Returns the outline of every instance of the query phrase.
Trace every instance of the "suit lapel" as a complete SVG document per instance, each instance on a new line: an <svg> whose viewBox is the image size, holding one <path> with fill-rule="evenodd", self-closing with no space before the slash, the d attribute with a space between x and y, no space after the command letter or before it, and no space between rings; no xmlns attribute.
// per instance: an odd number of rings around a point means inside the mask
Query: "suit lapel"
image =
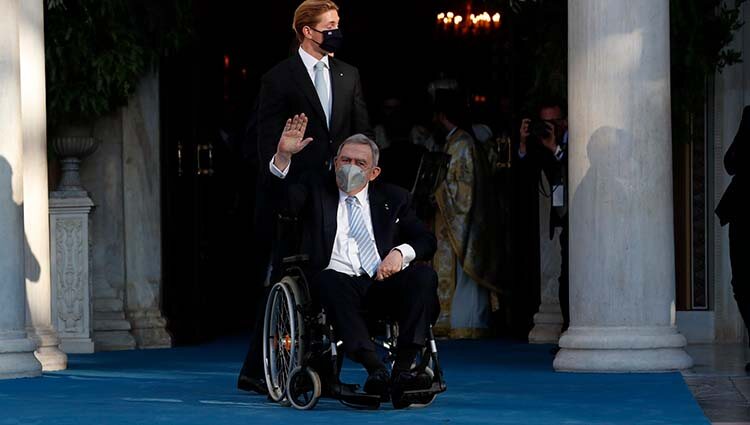
<svg viewBox="0 0 750 425"><path fill-rule="evenodd" d="M331 124L330 129L331 134L337 134L338 128L340 128L343 117L343 112L346 106L343 91L345 86L344 82L346 77L338 68L336 60L333 58L329 58L330 74L332 97ZM344 135L347 137L351 135Z"/></svg>
<svg viewBox="0 0 750 425"><path fill-rule="evenodd" d="M323 217L323 235L327 257L330 263L330 255L332 251L337 228L337 217L339 196L337 186L335 182L335 176L331 177L332 182L326 182L325 189L321 198Z"/></svg>
<svg viewBox="0 0 750 425"><path fill-rule="evenodd" d="M369 194L370 211L374 235L377 246L379 250L379 254L383 259L383 250L391 248L385 239L386 238L386 234L385 230L387 229L389 217L389 206L386 199L378 189L372 182L369 187Z"/></svg>
<svg viewBox="0 0 750 425"><path fill-rule="evenodd" d="M321 127L327 129L326 118L321 103L314 86L299 54L295 54L291 70L292 78L309 102L324 125Z"/></svg>

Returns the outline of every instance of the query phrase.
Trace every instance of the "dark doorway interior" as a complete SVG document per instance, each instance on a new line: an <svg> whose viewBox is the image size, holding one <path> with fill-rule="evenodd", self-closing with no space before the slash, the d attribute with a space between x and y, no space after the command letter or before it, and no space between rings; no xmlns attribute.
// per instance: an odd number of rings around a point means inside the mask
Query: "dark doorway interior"
<svg viewBox="0 0 750 425"><path fill-rule="evenodd" d="M251 241L257 159L255 143L244 135L264 72L295 50L290 22L298 2L239 2L195 0L195 40L178 56L167 58L161 68L164 283L163 308L176 344L194 343L249 329L254 315L251 310L259 291L257 282L250 282L250 263L255 254ZM414 121L428 124L431 117L425 100L427 84L441 74L457 79L478 103L474 105L477 119L495 127L499 122L500 98L510 99L513 105L523 105L524 77L514 77L513 33L510 20L494 34L471 37L452 37L436 30L435 15L447 7L430 0L396 1L390 0L370 1L341 0L340 4L345 46L336 56L359 67L373 124L377 123L379 106L386 97L398 95L412 108ZM514 302L499 320L501 332L525 338L539 303L538 258L538 226L530 214L516 207L512 216L527 222L515 227L515 269L504 272L504 277L513 281ZM535 206L534 181L521 190L517 205Z"/></svg>

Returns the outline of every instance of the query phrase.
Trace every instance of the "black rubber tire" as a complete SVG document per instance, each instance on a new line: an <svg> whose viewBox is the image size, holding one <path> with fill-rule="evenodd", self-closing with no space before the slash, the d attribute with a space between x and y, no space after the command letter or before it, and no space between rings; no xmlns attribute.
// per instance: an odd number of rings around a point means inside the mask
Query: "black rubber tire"
<svg viewBox="0 0 750 425"><path fill-rule="evenodd" d="M290 373L286 388L287 390L287 395L286 399L290 402L293 407L299 410L309 410L314 408L320 398L322 387L319 375L311 367L303 367L298 366Z"/></svg>

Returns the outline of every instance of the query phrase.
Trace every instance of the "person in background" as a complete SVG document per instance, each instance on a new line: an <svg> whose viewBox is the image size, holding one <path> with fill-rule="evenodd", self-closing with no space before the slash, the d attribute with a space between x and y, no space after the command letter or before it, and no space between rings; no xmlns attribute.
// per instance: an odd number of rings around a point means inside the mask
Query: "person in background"
<svg viewBox="0 0 750 425"><path fill-rule="evenodd" d="M435 94L434 116L435 139L451 157L446 178L440 185L435 194L437 206L435 225L439 248L432 263L439 276L438 291L441 303L441 313L435 328L437 334L458 338L476 338L490 335L491 303L491 293L498 288L496 264L495 210L489 176L489 166L477 143L466 129L470 127L465 99L457 90L439 89Z"/></svg>
<svg viewBox="0 0 750 425"><path fill-rule="evenodd" d="M750 185L748 185L748 144L750 144L750 105L744 108L738 131L724 158L724 165L728 174L732 176L732 180L723 195L715 211L720 220L721 227L729 223L729 251L732 274L731 282L736 302L746 327L750 324L750 267L748 263L750 259L750 252L748 245L750 238L750 214L745 199L750 192ZM745 365L746 372L750 372L750 362Z"/></svg>
<svg viewBox="0 0 750 425"><path fill-rule="evenodd" d="M548 99L541 102L538 111L538 117L534 120L527 118L523 119L519 130L520 140L518 152L519 162L522 166L533 167L538 177L542 171L545 175L550 186L542 191L552 198L552 207L550 211L550 240L554 237L555 228L560 227L562 230L559 239L562 259L559 280L559 301L563 317L562 332L568 328L570 321L568 263L569 265L567 198L567 164L568 126L564 111L563 102L557 99Z"/></svg>
<svg viewBox="0 0 750 425"><path fill-rule="evenodd" d="M410 136L412 118L399 99L395 98L388 98L385 102L383 121L381 125L376 128L376 141L381 149L380 163L383 169L380 180L397 185L409 191L413 190L422 156L428 150L423 146L412 143ZM381 140L387 140L387 147L381 146Z"/></svg>

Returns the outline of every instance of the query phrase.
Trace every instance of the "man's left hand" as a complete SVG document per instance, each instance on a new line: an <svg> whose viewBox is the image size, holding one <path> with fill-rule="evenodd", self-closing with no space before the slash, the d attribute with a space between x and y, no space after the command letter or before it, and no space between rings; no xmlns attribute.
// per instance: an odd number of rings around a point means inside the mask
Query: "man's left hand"
<svg viewBox="0 0 750 425"><path fill-rule="evenodd" d="M401 271L403 263L403 258L402 254L399 250L395 249L391 251L379 265L375 279L381 281L388 278L397 273Z"/></svg>

